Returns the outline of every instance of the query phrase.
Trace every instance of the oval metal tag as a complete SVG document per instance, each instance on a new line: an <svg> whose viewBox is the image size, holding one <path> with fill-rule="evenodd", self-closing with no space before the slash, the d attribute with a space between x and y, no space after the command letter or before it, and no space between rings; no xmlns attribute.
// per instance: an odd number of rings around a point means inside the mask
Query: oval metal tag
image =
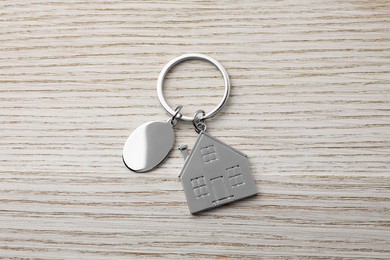
<svg viewBox="0 0 390 260"><path fill-rule="evenodd" d="M156 122L149 122L142 125L137 128L131 133L126 142L123 151L123 160L126 166L131 170L135 172L145 172L154 168L164 161L164 160L172 149L174 141L174 134L172 126L169 122Z"/></svg>

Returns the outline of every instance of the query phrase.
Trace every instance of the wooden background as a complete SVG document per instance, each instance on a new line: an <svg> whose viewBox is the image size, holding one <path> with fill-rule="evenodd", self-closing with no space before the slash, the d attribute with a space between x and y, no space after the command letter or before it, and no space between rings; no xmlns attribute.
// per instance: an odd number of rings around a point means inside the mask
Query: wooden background
<svg viewBox="0 0 390 260"><path fill-rule="evenodd" d="M36 0L16 1L0 1L0 258L92 259L165 258L203 258L207 259L276 257L321 258L347 257L390 258L390 2L373 0L204 1L181 2L177 1ZM218 116L207 122L210 133L247 154L260 192L256 197L195 216L189 214L178 175L183 164L180 152L175 150L161 167L147 174L133 174L123 164L121 158L123 144L131 131L144 122L169 118L157 100L155 86L159 72L166 63L178 55L192 52L207 54L219 60L230 74L233 87L229 104ZM172 106L182 104L186 113L191 114L199 108L210 110L222 97L222 80L217 70L203 62L189 62L179 66L169 75L165 92ZM187 143L191 149L196 137L191 124L180 122L176 130L176 146Z"/></svg>

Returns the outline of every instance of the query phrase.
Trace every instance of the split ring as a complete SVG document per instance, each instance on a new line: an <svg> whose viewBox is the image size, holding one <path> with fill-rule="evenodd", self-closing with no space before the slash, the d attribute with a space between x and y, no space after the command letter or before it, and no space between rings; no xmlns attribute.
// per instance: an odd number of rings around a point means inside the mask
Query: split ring
<svg viewBox="0 0 390 260"><path fill-rule="evenodd" d="M168 113L174 116L176 112L168 105L163 94L163 83L165 78L167 74L173 67L182 62L188 60L199 60L206 61L212 64L219 70L223 77L225 86L224 93L223 97L219 104L212 110L206 113L203 119L208 119L216 115L223 108L227 101L230 93L230 82L228 74L222 65L216 60L206 55L202 54L186 54L178 57L172 60L167 64L165 66L160 73L157 83L157 92L158 98L161 104ZM176 118L181 119L185 121L193 121L195 117L186 116L179 113L176 116Z"/></svg>

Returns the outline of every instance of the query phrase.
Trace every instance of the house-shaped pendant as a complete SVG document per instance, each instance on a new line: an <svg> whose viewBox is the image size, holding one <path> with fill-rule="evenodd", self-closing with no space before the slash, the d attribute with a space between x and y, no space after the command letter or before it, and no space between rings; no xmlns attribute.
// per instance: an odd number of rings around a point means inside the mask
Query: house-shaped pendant
<svg viewBox="0 0 390 260"><path fill-rule="evenodd" d="M190 154L184 150L182 154L186 157L184 166L179 176L184 190L190 212L194 214L238 200L258 194L257 189L251 174L248 160L246 155L204 132L200 132L199 136Z"/></svg>

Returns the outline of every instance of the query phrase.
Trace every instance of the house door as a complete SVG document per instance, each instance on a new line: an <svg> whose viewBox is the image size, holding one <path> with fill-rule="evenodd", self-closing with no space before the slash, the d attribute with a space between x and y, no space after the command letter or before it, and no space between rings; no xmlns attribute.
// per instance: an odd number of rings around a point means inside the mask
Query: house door
<svg viewBox="0 0 390 260"><path fill-rule="evenodd" d="M226 188L225 183L223 176L219 176L210 180L214 194L214 198L215 198L213 201L214 204L219 204L227 202L234 198L234 196L229 194Z"/></svg>

